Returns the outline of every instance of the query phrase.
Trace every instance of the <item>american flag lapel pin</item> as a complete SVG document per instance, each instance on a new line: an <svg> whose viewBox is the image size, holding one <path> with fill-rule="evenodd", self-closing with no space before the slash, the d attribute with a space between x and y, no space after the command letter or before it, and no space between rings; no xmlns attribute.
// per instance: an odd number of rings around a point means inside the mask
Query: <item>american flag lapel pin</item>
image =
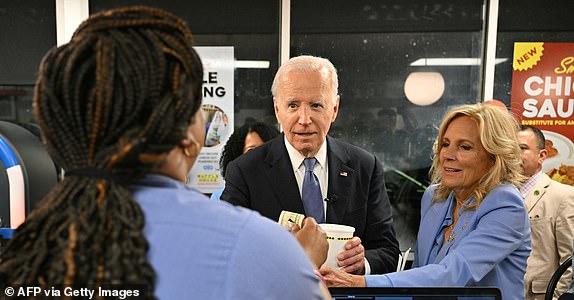
<svg viewBox="0 0 574 300"><path fill-rule="evenodd" d="M347 177L348 175L348 173L344 171L341 171L339 175L343 177Z"/></svg>

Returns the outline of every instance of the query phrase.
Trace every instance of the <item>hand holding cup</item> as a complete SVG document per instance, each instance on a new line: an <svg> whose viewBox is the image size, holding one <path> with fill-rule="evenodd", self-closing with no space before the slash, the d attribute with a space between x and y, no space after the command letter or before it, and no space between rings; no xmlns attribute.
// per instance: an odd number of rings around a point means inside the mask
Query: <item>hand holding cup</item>
<svg viewBox="0 0 574 300"><path fill-rule="evenodd" d="M353 274L365 274L365 251L363 246L359 237L353 237L351 240L347 241L344 247L344 251L338 254L337 259L338 260L337 264L340 268L346 272Z"/></svg>
<svg viewBox="0 0 574 300"><path fill-rule="evenodd" d="M356 262L355 254L361 254L356 250L364 249L360 244L360 240L357 236L354 240L353 235L355 228L350 226L335 224L318 224L326 233L329 245L329 249L325 265L335 269L340 269L338 256L343 254L343 266L346 267L345 262L352 264Z"/></svg>

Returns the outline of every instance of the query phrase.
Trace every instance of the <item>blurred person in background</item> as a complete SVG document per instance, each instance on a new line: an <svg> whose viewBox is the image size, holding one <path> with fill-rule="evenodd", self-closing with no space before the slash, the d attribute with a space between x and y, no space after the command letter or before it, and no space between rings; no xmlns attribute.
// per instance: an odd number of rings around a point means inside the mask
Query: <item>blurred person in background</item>
<svg viewBox="0 0 574 300"><path fill-rule="evenodd" d="M490 105L501 108L501 109L506 110L508 109L506 105L502 101L495 99L492 99L484 101L484 104Z"/></svg>
<svg viewBox="0 0 574 300"><path fill-rule="evenodd" d="M398 114L393 108L383 108L377 112L378 119L368 126L375 126L375 130L372 131L375 148L374 149L381 157L386 167L394 168L404 170L410 166L410 146L414 135L417 131L413 128L409 130L400 129L397 122Z"/></svg>
<svg viewBox="0 0 574 300"><path fill-rule="evenodd" d="M222 176L225 177L225 174L228 164L235 159L246 152L255 148L274 138L280 133L278 129L265 123L254 121L245 124L233 132L225 144L220 161L220 168ZM224 188L222 188L213 193L210 198L213 200L219 200Z"/></svg>
<svg viewBox="0 0 574 300"><path fill-rule="evenodd" d="M542 171L542 164L547 157L548 153L545 147L546 140L543 134L537 127L522 125L518 136L522 154L522 174L528 178L523 183L520 191L524 199L530 220L531 228L532 250L528 263L525 278L526 300L537 300L544 299L549 280L560 265L572 255L572 242L574 238L574 187L554 181ZM569 268L562 276L555 289L553 298L555 299L567 290L573 271Z"/></svg>

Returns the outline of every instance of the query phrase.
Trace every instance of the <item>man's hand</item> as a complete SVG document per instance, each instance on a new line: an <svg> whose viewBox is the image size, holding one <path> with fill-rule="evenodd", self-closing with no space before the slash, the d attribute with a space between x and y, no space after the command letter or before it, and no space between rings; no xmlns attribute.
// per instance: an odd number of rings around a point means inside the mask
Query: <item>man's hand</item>
<svg viewBox="0 0 574 300"><path fill-rule="evenodd" d="M345 272L341 270L336 270L329 267L324 266L319 270L325 279L328 287L366 287L365 276L353 275Z"/></svg>
<svg viewBox="0 0 574 300"><path fill-rule="evenodd" d="M345 244L345 251L338 254L337 258L338 260L337 265L344 271L348 273L354 274L361 275L365 273L365 261L364 263L365 252L364 248L359 237L354 237Z"/></svg>
<svg viewBox="0 0 574 300"><path fill-rule="evenodd" d="M291 231L305 251L308 256L317 269L325 262L329 246L326 234L312 217L308 217L303 220L303 226L301 229L296 223L291 223Z"/></svg>

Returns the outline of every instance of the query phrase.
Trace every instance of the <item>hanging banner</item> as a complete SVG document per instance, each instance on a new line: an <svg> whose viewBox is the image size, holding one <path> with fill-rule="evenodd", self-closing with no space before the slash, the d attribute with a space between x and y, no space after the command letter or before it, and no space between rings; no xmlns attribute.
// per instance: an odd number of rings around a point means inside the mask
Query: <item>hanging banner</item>
<svg viewBox="0 0 574 300"><path fill-rule="evenodd" d="M220 172L219 163L222 150L227 140L233 131L234 117L234 72L235 64L233 47L194 47L203 62L204 74L202 92L203 99L202 110L206 125L206 133L205 144L189 174L189 185L203 193L211 193L216 190L224 187L224 182Z"/></svg>
<svg viewBox="0 0 574 300"><path fill-rule="evenodd" d="M516 42L514 46L511 100L511 110L523 125L531 125L542 130L546 139L546 148L549 154L543 165L543 171L550 175L553 179L567 184L574 185L574 82L572 74L574 73L574 43Z"/></svg>

